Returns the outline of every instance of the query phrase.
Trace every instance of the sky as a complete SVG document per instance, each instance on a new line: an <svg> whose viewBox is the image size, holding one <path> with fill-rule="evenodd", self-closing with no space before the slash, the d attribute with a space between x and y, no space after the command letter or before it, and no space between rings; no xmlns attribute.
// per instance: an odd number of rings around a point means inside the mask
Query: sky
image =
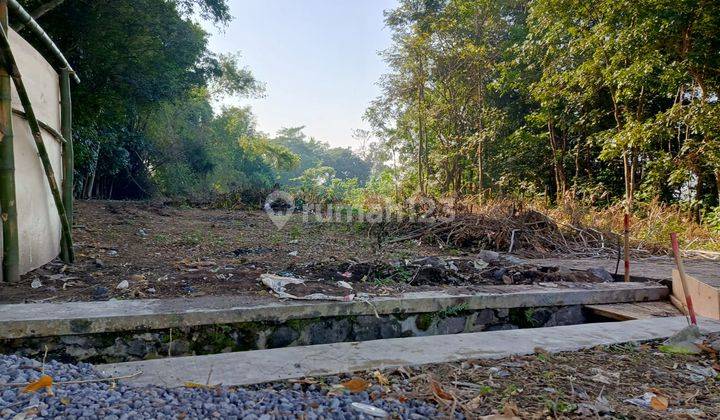
<svg viewBox="0 0 720 420"><path fill-rule="evenodd" d="M211 33L210 49L218 53L241 52L243 62L266 87L265 97L257 99L230 99L223 102L228 105L250 105L256 118L259 130L273 135L282 127L304 126L307 135L336 146L357 148L358 144L352 137L353 130L369 127L362 119L362 115L372 99L381 93L376 83L387 68L377 52L390 46L390 33L383 23L383 11L394 6L396 0L230 0L231 13L235 19L225 28L220 30L205 22L205 29Z"/></svg>

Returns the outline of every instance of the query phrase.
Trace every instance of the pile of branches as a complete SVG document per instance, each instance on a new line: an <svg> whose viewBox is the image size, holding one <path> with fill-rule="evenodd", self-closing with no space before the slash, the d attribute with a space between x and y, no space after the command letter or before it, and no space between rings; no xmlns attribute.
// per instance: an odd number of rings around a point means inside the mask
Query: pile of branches
<svg viewBox="0 0 720 420"><path fill-rule="evenodd" d="M593 228L559 224L544 214L535 210L519 208L513 205L504 209L498 208L491 212L485 212L481 214L465 212L449 216L402 221L384 227L383 232L384 236L383 243L387 244L411 240L419 240L435 243L443 247L452 247L464 249L486 249L499 251L520 253L528 257L539 257L555 254L562 254L573 257L615 255L618 251L619 235L609 232L602 232Z"/></svg>

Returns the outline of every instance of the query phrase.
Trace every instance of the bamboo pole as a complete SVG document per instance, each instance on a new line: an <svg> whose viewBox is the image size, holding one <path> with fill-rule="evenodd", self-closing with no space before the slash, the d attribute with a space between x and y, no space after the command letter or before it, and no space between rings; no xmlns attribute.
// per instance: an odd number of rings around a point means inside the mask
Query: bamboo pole
<svg viewBox="0 0 720 420"><path fill-rule="evenodd" d="M61 127L62 137L66 140L63 144L63 181L62 188L63 202L69 227L72 228L73 224L73 206L74 166L74 153L72 135L72 108L70 86L70 69L62 68L60 74L61 106ZM71 261L71 249L68 249L67 243L63 241L61 258L65 261Z"/></svg>
<svg viewBox="0 0 720 420"><path fill-rule="evenodd" d="M3 33L0 33L0 52L5 64L16 87L17 92L26 115L46 176L60 218L62 229L62 239L67 250L67 258L66 262L71 263L74 259L74 255L72 243L71 231L66 212L61 196L50 160L42 138L39 124L36 118L28 95L20 73L12 53L7 36Z"/></svg>
<svg viewBox="0 0 720 420"><path fill-rule="evenodd" d="M2 258L2 268L3 282L16 282L20 280L19 259L19 248L17 216L14 155L11 93L10 66L5 60L0 65L0 132L3 136L0 140L0 205L2 221L3 247ZM8 29L8 17L7 0L0 0L0 24L3 36Z"/></svg>
<svg viewBox="0 0 720 420"><path fill-rule="evenodd" d="M78 83L80 83L80 79L72 69L67 60L57 46L47 34L33 18L20 4L17 0L3 0L8 6L13 13L15 21L27 28L42 45L44 49L48 51L53 55L55 60L60 63L61 67L70 69L73 79Z"/></svg>

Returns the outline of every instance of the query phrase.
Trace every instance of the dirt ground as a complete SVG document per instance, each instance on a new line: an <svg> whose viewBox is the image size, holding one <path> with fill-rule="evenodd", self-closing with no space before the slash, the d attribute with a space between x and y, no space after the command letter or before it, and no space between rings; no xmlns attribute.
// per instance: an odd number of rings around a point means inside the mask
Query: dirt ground
<svg viewBox="0 0 720 420"><path fill-rule="evenodd" d="M171 206L150 202L80 201L76 204L74 234L77 262L69 267L57 260L24 275L20 283L0 286L0 303L183 297L226 294L267 295L267 289L258 281L260 274L269 273L315 280L324 279L330 290L338 280L351 283L356 291L380 295L440 288L453 288L467 292L477 285L500 284L525 284L554 281L598 281L602 279L582 271L560 274L551 269L520 265L512 259L486 263L477 258L477 249L454 249L415 240L396 242L379 246L376 232L356 224L317 221L314 215L297 214L280 230L263 211L234 211Z"/></svg>
<svg viewBox="0 0 720 420"><path fill-rule="evenodd" d="M434 402L450 419L453 412L462 414L467 418L479 418L485 415L494 420L569 418L635 418L720 419L720 368L716 352L709 346L703 355L680 355L662 353L656 343L604 346L584 351L549 354L538 347L534 355L491 360L481 360L357 373L341 377L309 378L297 381L303 385L327 386L340 392L365 390L373 397L394 398L400 400L420 399ZM644 406L642 398L646 393L653 393L646 398L648 404ZM708 337L708 343L720 337ZM628 400L641 399L634 404Z"/></svg>

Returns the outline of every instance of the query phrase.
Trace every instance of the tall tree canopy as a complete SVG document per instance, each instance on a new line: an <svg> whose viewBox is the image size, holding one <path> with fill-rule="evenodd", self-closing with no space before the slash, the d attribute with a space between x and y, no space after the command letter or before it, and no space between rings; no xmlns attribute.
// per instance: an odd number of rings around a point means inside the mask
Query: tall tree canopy
<svg viewBox="0 0 720 420"><path fill-rule="evenodd" d="M67 0L62 2L26 2L27 9L41 11L40 22L81 76L83 83L73 86L77 193L85 197L141 198L157 193L184 194L252 185L259 188L272 186L278 171L291 167L297 160L289 151L269 143L257 130L250 110L238 108L226 109L216 116L210 102L226 96L259 95L264 88L247 69L241 67L239 54L217 55L208 49L208 34L190 17L199 16L223 26L231 20L226 0L183 0L169 1L147 0Z"/></svg>
<svg viewBox="0 0 720 420"><path fill-rule="evenodd" d="M420 192L474 194L499 193L546 193L553 198L578 197L597 203L615 198L631 205L637 200L684 201L700 208L719 206L720 194L718 102L720 74L720 3L701 0L584 1L578 0L401 0L396 8L386 12L386 23L393 32L393 45L383 53L392 71L380 80L383 91L366 112L366 118L387 149L396 151L404 169L403 182Z"/></svg>

